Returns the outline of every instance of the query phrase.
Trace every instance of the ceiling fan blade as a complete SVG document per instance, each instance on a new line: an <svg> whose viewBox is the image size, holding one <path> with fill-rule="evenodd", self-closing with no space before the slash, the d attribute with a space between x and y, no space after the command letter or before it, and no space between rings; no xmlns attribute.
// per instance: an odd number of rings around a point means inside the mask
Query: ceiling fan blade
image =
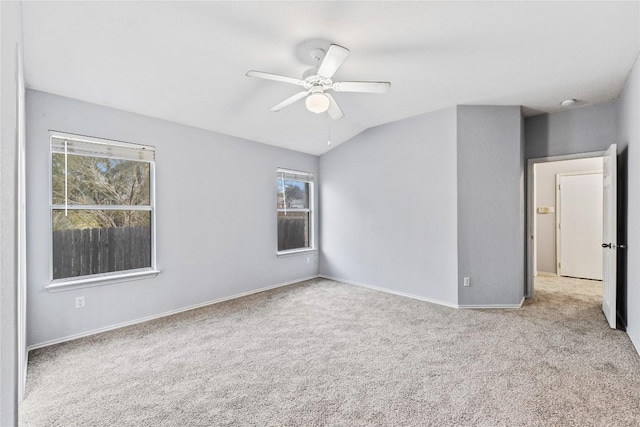
<svg viewBox="0 0 640 427"><path fill-rule="evenodd" d="M332 89L338 92L353 92L376 93L385 93L389 91L391 84L390 82L357 82L337 82L332 85Z"/></svg>
<svg viewBox="0 0 640 427"><path fill-rule="evenodd" d="M246 76L250 77L254 77L268 80L272 80L282 82L303 86L306 82L303 80L271 73L264 72L251 70L246 73Z"/></svg>
<svg viewBox="0 0 640 427"><path fill-rule="evenodd" d="M270 108L270 111L274 111L275 112L279 111L301 99L305 97L309 94L309 91L302 91L290 97L278 104Z"/></svg>
<svg viewBox="0 0 640 427"><path fill-rule="evenodd" d="M344 115L344 114L333 97L329 94L328 93L324 93L324 94L329 100L329 106L327 111L332 120L337 120L345 116Z"/></svg>
<svg viewBox="0 0 640 427"><path fill-rule="evenodd" d="M317 74L322 77L331 78L346 58L350 51L348 49L338 45L332 44L329 48L318 70Z"/></svg>

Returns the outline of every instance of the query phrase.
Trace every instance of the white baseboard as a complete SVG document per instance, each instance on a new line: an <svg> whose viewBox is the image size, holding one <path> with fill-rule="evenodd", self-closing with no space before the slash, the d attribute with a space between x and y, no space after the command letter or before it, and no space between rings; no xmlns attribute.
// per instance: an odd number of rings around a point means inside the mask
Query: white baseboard
<svg viewBox="0 0 640 427"><path fill-rule="evenodd" d="M539 271L537 272L535 277L539 276L544 277L558 277L558 273L548 272Z"/></svg>
<svg viewBox="0 0 640 427"><path fill-rule="evenodd" d="M105 332L137 324L164 317L199 308L239 298L285 286L320 277L319 275L315 275L269 286L209 301L169 311L154 315L148 316L141 318L80 333L71 335L56 339L28 346L27 353L32 350L49 346Z"/></svg>
<svg viewBox="0 0 640 427"><path fill-rule="evenodd" d="M405 297L427 302L445 306L452 308L459 308L457 304L453 304L433 299L415 295L403 292L391 290L384 288L376 286L353 281L320 274L319 277L320 277L352 285L366 288L387 293Z"/></svg>
<svg viewBox="0 0 640 427"><path fill-rule="evenodd" d="M314 279L319 277L369 289L409 298L457 309L508 309L521 308L525 298L518 304L471 305L461 305L453 304L434 299L424 297L358 282L326 275L315 275L269 286L193 305L125 322L59 338L28 346L26 358L28 361L28 352L37 349L109 331L141 323L195 309L243 297L277 288L286 286L308 280Z"/></svg>
<svg viewBox="0 0 640 427"><path fill-rule="evenodd" d="M519 304L498 304L476 305L463 305L453 304L433 299L388 289L376 286L353 281L320 274L319 277L344 283L383 292L405 297L436 304L458 309L511 309L520 308L524 302L525 298L522 298Z"/></svg>
<svg viewBox="0 0 640 427"><path fill-rule="evenodd" d="M524 302L525 298L523 297L519 304L497 304L481 305L459 305L459 309L517 309L521 308Z"/></svg>

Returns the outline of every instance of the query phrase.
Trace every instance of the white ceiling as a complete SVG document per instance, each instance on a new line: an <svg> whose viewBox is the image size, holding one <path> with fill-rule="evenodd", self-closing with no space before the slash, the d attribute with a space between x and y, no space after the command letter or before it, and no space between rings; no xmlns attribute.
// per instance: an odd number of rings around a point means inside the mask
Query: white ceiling
<svg viewBox="0 0 640 427"><path fill-rule="evenodd" d="M268 109L298 91L297 86L245 77L246 71L253 69L299 77L309 66L306 53L313 47L337 43L352 50L333 80L380 80L393 82L389 94L333 93L346 117L331 123L332 147L373 126L460 104L522 105L527 115L558 110L563 99L576 98L579 106L617 98L639 51L639 2L235 2L25 2L23 6L26 85L35 89L317 155L327 151L328 117L307 112L302 101L276 114Z"/></svg>

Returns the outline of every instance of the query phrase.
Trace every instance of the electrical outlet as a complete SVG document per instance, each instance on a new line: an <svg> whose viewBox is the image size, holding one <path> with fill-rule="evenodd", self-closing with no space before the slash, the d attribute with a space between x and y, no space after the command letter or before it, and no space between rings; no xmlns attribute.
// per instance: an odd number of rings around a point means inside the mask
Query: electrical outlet
<svg viewBox="0 0 640 427"><path fill-rule="evenodd" d="M78 296L80 297L76 297L75 301L77 310L78 309L86 307L85 306L85 297L83 296Z"/></svg>
<svg viewBox="0 0 640 427"><path fill-rule="evenodd" d="M464 281L463 285L466 287L469 287L470 285L470 278L468 277L464 277Z"/></svg>
<svg viewBox="0 0 640 427"><path fill-rule="evenodd" d="M308 255L306 258L306 263L309 264L310 264L310 258Z"/></svg>

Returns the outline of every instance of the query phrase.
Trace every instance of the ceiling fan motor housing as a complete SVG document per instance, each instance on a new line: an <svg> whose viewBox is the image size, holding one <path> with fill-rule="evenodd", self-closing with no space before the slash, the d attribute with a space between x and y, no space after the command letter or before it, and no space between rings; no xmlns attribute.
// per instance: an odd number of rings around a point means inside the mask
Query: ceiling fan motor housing
<svg viewBox="0 0 640 427"><path fill-rule="evenodd" d="M308 69L303 73L302 78L305 80L312 76L317 75L318 69L318 67L313 67Z"/></svg>

